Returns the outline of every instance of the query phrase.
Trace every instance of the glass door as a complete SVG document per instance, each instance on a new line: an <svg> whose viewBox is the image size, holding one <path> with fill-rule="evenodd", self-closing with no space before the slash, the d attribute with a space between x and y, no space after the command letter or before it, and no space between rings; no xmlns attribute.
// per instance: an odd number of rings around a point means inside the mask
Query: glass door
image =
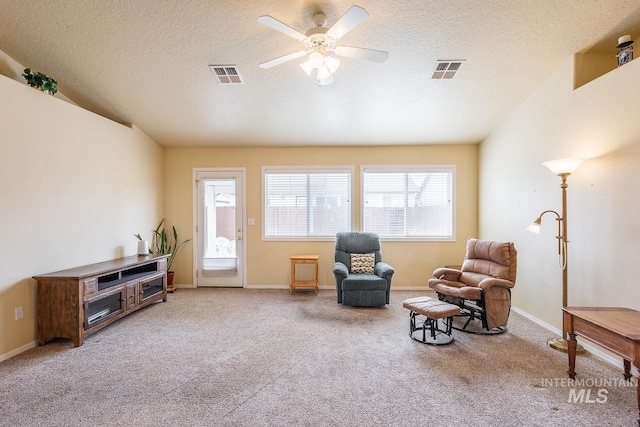
<svg viewBox="0 0 640 427"><path fill-rule="evenodd" d="M214 286L235 287L242 287L244 283L244 266L243 191L244 171L240 170L200 170L196 172L197 200L197 217L195 263L197 267L196 280L198 287Z"/></svg>

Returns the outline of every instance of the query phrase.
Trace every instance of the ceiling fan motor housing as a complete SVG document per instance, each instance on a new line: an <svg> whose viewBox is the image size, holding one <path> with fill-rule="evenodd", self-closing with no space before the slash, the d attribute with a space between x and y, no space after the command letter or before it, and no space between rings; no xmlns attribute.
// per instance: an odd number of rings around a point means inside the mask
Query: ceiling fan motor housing
<svg viewBox="0 0 640 427"><path fill-rule="evenodd" d="M325 50L329 49L333 49L335 46L335 41L325 34L329 30L324 27L314 27L306 32L307 40L304 41L308 49L318 50L319 49Z"/></svg>

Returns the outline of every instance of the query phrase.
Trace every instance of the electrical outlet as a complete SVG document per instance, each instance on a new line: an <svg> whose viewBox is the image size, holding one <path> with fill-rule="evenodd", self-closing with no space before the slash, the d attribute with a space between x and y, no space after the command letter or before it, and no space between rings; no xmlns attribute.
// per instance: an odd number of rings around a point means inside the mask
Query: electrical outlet
<svg viewBox="0 0 640 427"><path fill-rule="evenodd" d="M23 313L23 308L22 306L15 308L15 321L23 319L24 314Z"/></svg>

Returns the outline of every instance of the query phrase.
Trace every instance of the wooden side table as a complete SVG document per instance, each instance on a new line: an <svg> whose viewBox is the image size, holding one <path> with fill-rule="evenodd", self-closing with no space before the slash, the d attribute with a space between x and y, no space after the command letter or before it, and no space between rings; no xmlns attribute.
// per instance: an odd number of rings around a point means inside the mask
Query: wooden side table
<svg viewBox="0 0 640 427"><path fill-rule="evenodd" d="M319 255L290 255L291 267L291 276L290 280L291 294L292 294L296 287L314 287L316 295L318 292L318 263ZM296 264L314 264L314 281L297 281L295 275L295 268Z"/></svg>
<svg viewBox="0 0 640 427"><path fill-rule="evenodd" d="M577 341L576 334L600 345L623 358L624 368L624 379L631 380L631 364L640 369L640 312L628 308L612 307L562 307L564 328L568 334L568 358L569 368L568 373L570 378L575 378L575 365ZM639 415L637 421L640 426L640 377L636 392Z"/></svg>

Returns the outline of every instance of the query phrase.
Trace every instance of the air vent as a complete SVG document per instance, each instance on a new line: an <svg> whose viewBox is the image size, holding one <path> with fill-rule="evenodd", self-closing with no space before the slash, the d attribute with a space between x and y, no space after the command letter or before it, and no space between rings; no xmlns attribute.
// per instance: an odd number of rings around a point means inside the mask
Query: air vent
<svg viewBox="0 0 640 427"><path fill-rule="evenodd" d="M211 70L221 84L240 84L244 83L235 65L209 65Z"/></svg>
<svg viewBox="0 0 640 427"><path fill-rule="evenodd" d="M430 79L452 79L456 74L465 60L440 60L436 62L436 67Z"/></svg>

